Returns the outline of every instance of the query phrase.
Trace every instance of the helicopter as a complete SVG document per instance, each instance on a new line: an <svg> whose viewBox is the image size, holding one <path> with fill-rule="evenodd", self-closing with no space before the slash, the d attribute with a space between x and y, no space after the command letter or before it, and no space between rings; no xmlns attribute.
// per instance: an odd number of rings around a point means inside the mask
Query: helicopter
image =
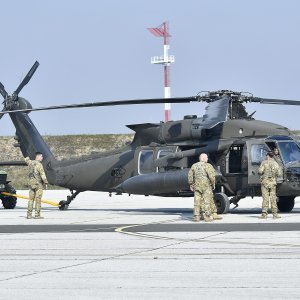
<svg viewBox="0 0 300 300"><path fill-rule="evenodd" d="M198 161L199 154L208 152L210 161L218 174L216 187L214 195L218 213L227 213L232 203L238 206L238 202L245 197L261 196L260 181L258 169L267 152L278 148L283 169L283 177L277 185L278 207L280 211L288 212L293 209L296 196L300 196L300 147L295 137L289 129L281 125L253 119L253 114L247 113L244 103L253 103L287 105L300 105L300 101L260 98L248 93L225 90L199 93L198 95L187 97L127 100L85 103L33 108L29 101L19 96L22 89L29 82L39 65L37 60L13 94L9 95L0 81L0 92L4 99L1 116L8 113L16 129L16 139L24 157L34 158L36 152L42 152L44 157L43 165L50 184L70 189L70 195L59 203L59 210L66 210L79 193L86 191L101 191L121 195L122 193L168 197L192 197L193 193L188 184L188 173L191 166ZM132 142L122 148L102 153L94 153L90 155L62 161L56 159L28 115L30 112L62 109L124 105L143 105L165 103L179 103L206 102L205 114L201 117L194 115L185 116L182 120L157 123L150 123L127 125L127 127L135 132Z"/></svg>

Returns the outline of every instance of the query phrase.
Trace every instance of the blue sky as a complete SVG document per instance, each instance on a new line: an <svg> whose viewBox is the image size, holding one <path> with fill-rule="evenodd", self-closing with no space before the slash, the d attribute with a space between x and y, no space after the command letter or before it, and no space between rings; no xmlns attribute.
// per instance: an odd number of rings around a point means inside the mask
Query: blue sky
<svg viewBox="0 0 300 300"><path fill-rule="evenodd" d="M175 54L176 60L171 69L171 92L173 97L192 96L203 90L227 89L250 92L259 97L291 99L300 100L299 84L300 56L300 1L253 0L249 1L228 0L144 1L133 0L39 1L31 0L23 1L1 1L1 49L0 79L9 93L14 91L35 60L40 61L40 66L31 81L19 95L31 101L33 107L96 101L163 97L163 67L150 64L150 57L163 53L162 39L152 36L145 28L155 27L168 19L172 36L170 54ZM105 108L92 108L30 113L41 134L111 133L131 132L124 125L134 123L157 122L163 120L163 105L149 105ZM257 110L256 118L282 124L292 129L300 129L299 117L300 108L252 104L246 106L250 112ZM172 119L179 119L188 114L203 115L205 104L178 104L172 106ZM0 135L11 135L15 132L9 117L5 116L0 122Z"/></svg>

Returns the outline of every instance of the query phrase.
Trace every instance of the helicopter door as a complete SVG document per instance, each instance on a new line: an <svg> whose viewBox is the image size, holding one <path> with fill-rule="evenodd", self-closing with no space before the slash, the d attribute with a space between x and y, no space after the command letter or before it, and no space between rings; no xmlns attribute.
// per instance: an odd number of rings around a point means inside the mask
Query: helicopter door
<svg viewBox="0 0 300 300"><path fill-rule="evenodd" d="M247 160L247 154L245 144L233 144L230 148L228 153L226 157L226 173L229 174L243 174L247 173L247 164L245 164Z"/></svg>
<svg viewBox="0 0 300 300"><path fill-rule="evenodd" d="M247 141L248 157L248 184L251 185L260 185L260 177L258 174L258 169L262 161L266 159L266 154L269 150L269 149L263 140L256 140L254 141Z"/></svg>

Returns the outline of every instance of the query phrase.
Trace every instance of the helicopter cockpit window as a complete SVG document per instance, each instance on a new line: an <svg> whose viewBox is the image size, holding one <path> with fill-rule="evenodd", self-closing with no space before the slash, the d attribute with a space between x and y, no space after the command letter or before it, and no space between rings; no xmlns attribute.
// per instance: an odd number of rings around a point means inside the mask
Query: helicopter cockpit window
<svg viewBox="0 0 300 300"><path fill-rule="evenodd" d="M139 174L144 174L151 173L152 171L153 165L153 161L154 151L152 150L142 150L139 155Z"/></svg>
<svg viewBox="0 0 300 300"><path fill-rule="evenodd" d="M251 161L252 165L260 165L262 161L266 159L266 155L269 150L267 146L264 144L253 144L251 147Z"/></svg>
<svg viewBox="0 0 300 300"><path fill-rule="evenodd" d="M283 142L278 142L278 147L280 151L282 159L285 165L286 164L295 161L300 161L300 149L298 144L292 141L281 141Z"/></svg>

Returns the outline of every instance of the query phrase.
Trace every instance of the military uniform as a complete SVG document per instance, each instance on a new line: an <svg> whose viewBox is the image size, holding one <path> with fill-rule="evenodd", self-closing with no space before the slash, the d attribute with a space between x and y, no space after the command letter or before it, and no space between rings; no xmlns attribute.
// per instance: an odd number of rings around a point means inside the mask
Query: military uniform
<svg viewBox="0 0 300 300"><path fill-rule="evenodd" d="M29 198L27 214L27 218L32 218L33 204L34 200L35 202L35 216L36 218L40 218L41 203L41 199L43 194L43 185L48 183L42 164L39 161L35 160L30 160L28 156L25 160L26 163L29 167L29 174L28 172L29 180Z"/></svg>
<svg viewBox="0 0 300 300"><path fill-rule="evenodd" d="M216 210L213 198L213 190L215 187L215 179L216 173L214 169L211 164L204 162L198 162L193 165L190 170L188 175L188 179L189 185L194 188L194 220L197 221L200 219L200 214L203 215L205 221L212 220L211 216Z"/></svg>
<svg viewBox="0 0 300 300"><path fill-rule="evenodd" d="M268 213L269 203L270 201L273 217L278 217L277 211L278 212L277 204L276 191L276 181L277 177L282 176L282 170L277 162L273 159L267 159L261 163L259 168L258 173L261 177L261 188L263 200L262 205L262 218L266 218Z"/></svg>
<svg viewBox="0 0 300 300"><path fill-rule="evenodd" d="M275 155L277 154L274 154L273 158L275 161L276 162L277 162L280 168L283 168L283 163L281 158L279 154Z"/></svg>

